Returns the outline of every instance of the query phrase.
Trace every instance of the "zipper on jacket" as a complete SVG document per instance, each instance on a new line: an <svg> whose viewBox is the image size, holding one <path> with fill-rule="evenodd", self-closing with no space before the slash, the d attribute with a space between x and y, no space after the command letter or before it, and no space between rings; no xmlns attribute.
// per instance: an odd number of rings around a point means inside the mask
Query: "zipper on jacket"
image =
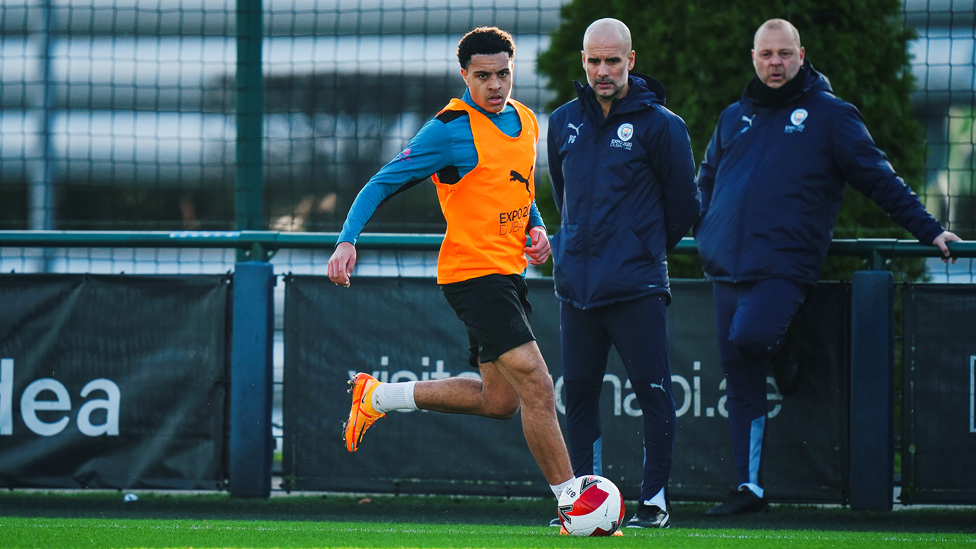
<svg viewBox="0 0 976 549"><path fill-rule="evenodd" d="M750 130L745 133L756 135L759 125L764 122L766 113L757 110L753 112L753 116L750 126ZM738 221L737 234L740 241L744 241L744 220L746 216L745 205L747 201L743 198L742 202L741 215L738 216ZM740 249L736 254L735 267L732 277L733 282L738 282L742 274L741 269L742 257L744 255ZM754 162L750 168L747 179L747 185L745 191L751 191L750 187L752 186L753 178L759 162ZM764 132L758 132L761 137L761 141L758 146L754 144L749 148L756 150L763 151L768 135ZM743 192L741 197L746 197L751 194L748 192Z"/></svg>

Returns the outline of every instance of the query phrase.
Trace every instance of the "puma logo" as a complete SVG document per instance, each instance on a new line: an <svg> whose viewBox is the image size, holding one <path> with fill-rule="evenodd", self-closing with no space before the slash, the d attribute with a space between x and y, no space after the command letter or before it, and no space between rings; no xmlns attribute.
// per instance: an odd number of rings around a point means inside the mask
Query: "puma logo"
<svg viewBox="0 0 976 549"><path fill-rule="evenodd" d="M512 169L510 172L511 177L510 181L514 182L518 181L522 182L527 185L529 181L525 178L518 172Z"/></svg>
<svg viewBox="0 0 976 549"><path fill-rule="evenodd" d="M654 382L650 383L650 385L651 389L656 388L663 390L661 391L666 393L666 391L663 385L664 381L663 377L660 384L652 383Z"/></svg>
<svg viewBox="0 0 976 549"><path fill-rule="evenodd" d="M568 128L573 129L576 133L576 135L579 135L579 132L583 125L583 124L578 125L580 126L576 126L568 122L567 126Z"/></svg>
<svg viewBox="0 0 976 549"><path fill-rule="evenodd" d="M753 119L754 119L756 115L754 113L751 118L744 115L742 117L742 121L745 121L748 125L741 130L740 133L744 133L752 127Z"/></svg>
<svg viewBox="0 0 976 549"><path fill-rule="evenodd" d="M527 192L531 194L531 190L529 188L529 180L525 177L515 170L510 170L510 181L514 182L518 181L524 184ZM532 166L529 172L529 176L531 176L534 166Z"/></svg>

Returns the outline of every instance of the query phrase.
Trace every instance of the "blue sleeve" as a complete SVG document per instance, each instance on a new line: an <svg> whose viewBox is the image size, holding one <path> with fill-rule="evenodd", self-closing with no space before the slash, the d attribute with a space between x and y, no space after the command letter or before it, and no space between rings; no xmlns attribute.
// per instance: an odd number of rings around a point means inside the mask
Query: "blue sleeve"
<svg viewBox="0 0 976 549"><path fill-rule="evenodd" d="M914 192L895 171L884 152L877 147L856 108L846 103L839 107L831 134L834 138L833 153L840 171L849 183L884 209L894 221L908 231L924 244L929 245L944 230L941 224L928 213Z"/></svg>
<svg viewBox="0 0 976 549"><path fill-rule="evenodd" d="M656 168L657 175L662 184L662 193L666 238L666 249L671 251L699 219L701 208L701 197L694 173L694 162L689 133L686 126L681 118L669 113L667 121L667 129L662 132L658 146L653 149L657 154L657 159L652 163Z"/></svg>
<svg viewBox="0 0 976 549"><path fill-rule="evenodd" d="M564 186L564 181L561 164L562 160L559 154L559 140L558 131L553 129L561 126L557 123L554 123L554 117L550 116L547 134L548 168L550 176L550 185L553 199L558 211L561 213L563 205L562 199Z"/></svg>
<svg viewBox="0 0 976 549"><path fill-rule="evenodd" d="M720 117L706 150L704 158L699 168L697 179L697 183L701 194L701 204L699 221L706 216L709 209L714 187L715 178L722 156L722 151L720 133L721 122L722 118ZM696 221L696 229L698 224Z"/></svg>
<svg viewBox="0 0 976 549"><path fill-rule="evenodd" d="M444 123L434 119L425 124L404 150L375 174L360 191L351 207L337 241L355 243L369 220L380 206L395 194L402 192L425 180L433 174L454 163L451 136Z"/></svg>
<svg viewBox="0 0 976 549"><path fill-rule="evenodd" d="M540 226L545 229L544 221L538 208L535 200L534 199L530 207L529 220L529 225L530 229L535 227Z"/></svg>

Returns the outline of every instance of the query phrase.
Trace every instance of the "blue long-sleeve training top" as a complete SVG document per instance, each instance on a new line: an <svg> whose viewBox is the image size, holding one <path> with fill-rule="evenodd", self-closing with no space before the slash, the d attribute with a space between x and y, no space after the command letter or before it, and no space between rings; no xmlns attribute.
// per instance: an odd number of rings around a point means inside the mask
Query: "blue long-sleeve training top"
<svg viewBox="0 0 976 549"><path fill-rule="evenodd" d="M355 243L367 223L377 209L394 195L404 191L426 180L436 172L443 178L442 170L457 170L455 178L460 179L477 166L478 157L467 115L462 116L445 123L435 118L426 123L411 140L406 148L374 175L360 191L351 207L337 241ZM490 113L475 104L467 90L461 99L489 118L502 132L511 137L518 136L522 129L517 111L509 106L499 113ZM544 226L543 220L534 201L530 209L529 227Z"/></svg>

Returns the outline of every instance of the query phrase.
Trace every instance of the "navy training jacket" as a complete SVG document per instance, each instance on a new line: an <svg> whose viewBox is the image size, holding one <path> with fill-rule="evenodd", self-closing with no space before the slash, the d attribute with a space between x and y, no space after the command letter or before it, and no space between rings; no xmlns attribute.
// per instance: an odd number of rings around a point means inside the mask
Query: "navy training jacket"
<svg viewBox="0 0 976 549"><path fill-rule="evenodd" d="M819 279L847 182L883 208L891 218L925 244L930 244L944 229L924 208L918 198L893 169L885 154L875 144L855 107L834 96L828 80L807 63L803 87L774 105L763 106L750 94L748 86L740 100L723 110L697 175L702 195L702 217L694 230L705 273L710 279L731 282L744 282L772 278L784 278L812 286Z"/></svg>
<svg viewBox="0 0 976 549"><path fill-rule="evenodd" d="M606 119L591 87L575 83L579 97L554 110L548 121L548 160L553 196L561 215L561 229L551 238L556 296L582 310L656 294L665 294L667 302L671 300L666 255L699 219L700 195L695 181L693 156L687 127L682 119L664 107L666 97L663 85L653 78L631 72L627 96L614 101Z"/></svg>

